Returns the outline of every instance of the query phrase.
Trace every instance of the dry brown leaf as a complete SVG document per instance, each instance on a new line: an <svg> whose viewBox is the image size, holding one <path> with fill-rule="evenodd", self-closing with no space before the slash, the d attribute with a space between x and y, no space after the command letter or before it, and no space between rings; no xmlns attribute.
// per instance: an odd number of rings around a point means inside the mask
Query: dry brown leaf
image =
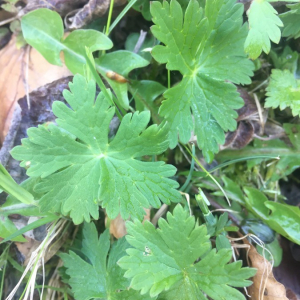
<svg viewBox="0 0 300 300"><path fill-rule="evenodd" d="M254 246L250 245L250 249L248 254L249 256L250 265L249 266L257 269L257 273L253 278L253 284L248 288L248 292L251 296L250 300L290 300L286 296L286 290L284 286L275 279L272 272L272 265L263 257L257 252Z"/></svg>
<svg viewBox="0 0 300 300"><path fill-rule="evenodd" d="M41 243L41 242L28 237L24 237L27 239L27 242L22 243L20 242L16 242L14 243L16 246L21 255L24 265L27 265L28 260L29 260L32 253L32 252L36 250Z"/></svg>
<svg viewBox="0 0 300 300"><path fill-rule="evenodd" d="M122 219L121 215L119 214L116 218L110 221L109 229L111 234L116 238L118 239L121 238L127 234L126 227L125 225L126 221ZM144 209L146 213L146 214L144 217L144 221L147 220L149 221L150 219L150 209ZM107 221L107 217L106 216L105 222Z"/></svg>
<svg viewBox="0 0 300 300"><path fill-rule="evenodd" d="M38 88L39 87L65 76L68 76L72 73L65 67L60 67L52 65L49 63L34 49L27 47L18 50L15 45L16 43L15 37L13 37L7 46L0 51L0 71L1 69L0 83L0 142L3 142L5 136L8 130L16 101L30 92Z"/></svg>

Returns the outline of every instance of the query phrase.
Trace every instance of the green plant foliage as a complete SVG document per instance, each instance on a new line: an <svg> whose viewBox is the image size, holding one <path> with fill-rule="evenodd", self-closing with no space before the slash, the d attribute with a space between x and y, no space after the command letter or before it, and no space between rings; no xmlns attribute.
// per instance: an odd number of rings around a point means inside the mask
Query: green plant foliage
<svg viewBox="0 0 300 300"><path fill-rule="evenodd" d="M17 229L14 223L9 219L7 215L3 215L0 210L0 238L4 239L10 236L17 231ZM18 236L11 240L13 241L22 242L27 242L27 240L21 235Z"/></svg>
<svg viewBox="0 0 300 300"><path fill-rule="evenodd" d="M84 220L90 221L90 216L98 219L98 207L99 203L105 208L108 215L112 220L120 213L125 220L130 216L141 219L145 213L143 207L160 207L160 200L168 204L172 201L180 201L180 195L175 189L178 185L175 181L166 178L174 175L176 170L172 165L166 165L162 162L144 162L137 159L145 155L154 155L162 153L168 147L166 127L151 126L146 129L150 116L149 112L145 112L125 115L114 139L109 142L108 137L109 125L115 111L101 92L94 101L96 87L93 81L88 82L80 75L76 75L70 85L71 92L64 90L64 96L71 108L60 102L54 102L53 111L57 118L57 126L51 124L48 128L42 127L28 129L28 138L22 140L22 146L15 147L11 153L14 158L22 161L21 167L31 162L26 174L33 177L42 177L41 181L36 187L36 191L45 193L39 203L43 211L60 212L64 215L70 215L76 225Z"/></svg>
<svg viewBox="0 0 300 300"><path fill-rule="evenodd" d="M17 184L11 176L4 167L0 163L0 194L3 190L4 191L8 194L12 195L14 197L19 201L23 203L30 204L35 204L34 198L32 194Z"/></svg>
<svg viewBox="0 0 300 300"><path fill-rule="evenodd" d="M275 181L280 179L290 174L295 170L300 167L300 125L292 124L284 124L283 127L292 144L292 147L288 146L286 143L278 139L274 140L265 141L255 140L254 146L248 146L241 150L235 151L229 150L221 152L218 156L219 161L225 161L230 159L243 157L244 158L250 157L252 158L256 156L258 157L267 154L272 155L275 157L279 157L279 161L276 163L276 167L272 173L271 180ZM257 161L260 163L261 159Z"/></svg>
<svg viewBox="0 0 300 300"><path fill-rule="evenodd" d="M69 284L71 285L73 294L77 300L101 299L114 300L129 300L150 299L150 297L142 296L136 291L129 288L129 280L123 277L124 271L117 265L117 261L126 254L124 250L129 246L124 237L114 243L110 251L110 236L108 230L101 234L99 240L97 229L93 223L85 223L83 229L83 239L82 243L81 254L86 257L86 260L71 251L67 254L61 254L64 264L67 269L66 273L70 276Z"/></svg>
<svg viewBox="0 0 300 300"><path fill-rule="evenodd" d="M106 50L112 48L113 44L109 38L101 32L93 30L77 30L72 32L63 40L64 29L61 17L55 12L48 9L38 9L26 14L22 19L22 31L26 42L40 52L49 63L61 66L60 52L63 51L64 55L65 63L72 73L76 73L83 74L84 66L86 64L85 55L85 47L89 48L91 52L98 50Z"/></svg>
<svg viewBox="0 0 300 300"><path fill-rule="evenodd" d="M142 13L142 14L145 19L150 21L151 20L150 5L151 1L147 0L137 0L135 4L133 6L134 9ZM184 10L186 9L188 5L190 0L178 0L178 2ZM197 0L201 7L204 7L205 3L205 0ZM164 1L160 0L158 1L162 2ZM132 1L134 0L130 0L128 1ZM169 0L167 1L171 2Z"/></svg>
<svg viewBox="0 0 300 300"><path fill-rule="evenodd" d="M162 4L154 1L151 6L151 11L155 25L151 28L154 36L166 46L158 45L153 48L152 55L159 63L167 63L166 67L170 70L178 70L183 76L182 81L164 93L166 99L161 106L160 113L170 124L170 132L169 136L171 149L177 146L178 138L184 143L188 143L193 129L197 139L197 143L202 150L207 161L211 160L213 156L219 149L218 145L224 143L225 139L224 131L235 129L237 113L234 109L241 108L243 102L232 83L250 83L250 76L252 75L253 65L244 55L243 44L248 30L242 23L243 6L233 0L225 1L219 0L207 1L204 14L196 0L191 0L184 14L180 5L176 0L172 0L170 4L166 1Z"/></svg>
<svg viewBox="0 0 300 300"><path fill-rule="evenodd" d="M135 248L130 248L126 251L128 255L119 260L119 265L127 270L124 276L132 279L130 286L144 294L150 292L150 296L159 295L158 299L178 299L187 300L206 299L204 293L213 299L246 299L239 291L230 286L243 287L252 284L247 279L255 274L255 269L241 268L241 261L228 264L232 257L231 249L223 249L217 252L211 249L211 244L205 225L200 226L196 223L195 218L188 215L181 205L177 205L173 213L167 213L167 220L159 219L159 229L157 229L149 222L142 223L138 221L134 222L127 222L128 234L126 240ZM199 262L195 263L199 258Z"/></svg>
<svg viewBox="0 0 300 300"><path fill-rule="evenodd" d="M291 4L286 6L291 9L287 12L280 15L280 17L284 25L284 28L281 35L285 37L296 38L300 37L300 3L296 3L298 4ZM297 2L299 1L294 1Z"/></svg>
<svg viewBox="0 0 300 300"><path fill-rule="evenodd" d="M127 81L128 75L133 69L145 67L150 63L139 55L129 51L122 50L109 53L95 60L97 70L106 80L110 85L114 91L120 104L123 108L127 109L129 108L128 91L128 83ZM116 78L112 78L108 76L112 71L116 74ZM117 80L119 75L123 76L124 83Z"/></svg>
<svg viewBox="0 0 300 300"><path fill-rule="evenodd" d="M47 9L37 9L25 15L22 19L22 30L26 41L43 55L48 62L57 65L62 65L60 58L60 52L64 51L65 64L72 73L84 74L84 67L86 64L85 52L87 47L91 53L100 50L106 50L112 48L113 44L109 38L101 32L93 30L77 30L72 32L63 40L63 24L61 18L57 13ZM108 82L114 91L118 99L119 103L123 108L128 109L128 84L126 78L121 82L115 79L111 79L108 74L114 72L128 78L128 73L134 69L147 66L149 62L137 54L129 51L116 51L103 56L96 60L96 68L100 73Z"/></svg>
<svg viewBox="0 0 300 300"><path fill-rule="evenodd" d="M275 53L277 52L271 50L270 55L272 59L275 69L286 70L288 70L294 74L296 74L298 63L299 56L298 52L294 51L288 46L286 46L282 52L283 53Z"/></svg>
<svg viewBox="0 0 300 300"><path fill-rule="evenodd" d="M300 244L300 211L299 207L280 203L271 201L268 201L267 197L260 191L254 188L246 187L245 186L244 190L247 196L245 199L246 201L246 208L253 213L262 220L274 230L295 243Z"/></svg>
<svg viewBox="0 0 300 300"><path fill-rule="evenodd" d="M278 44L280 40L281 36L281 32L279 28L283 26L283 24L279 17L277 16L277 12L269 2L275 2L268 0L253 0L248 11L247 11L249 26L249 32L244 46L245 48L245 52L249 54L250 58L255 59L260 55L262 51L268 54L271 48L271 41Z"/></svg>
<svg viewBox="0 0 300 300"><path fill-rule="evenodd" d="M131 83L131 87L132 85L131 91L135 100L136 109L139 111L148 110L151 112L151 115L155 123L160 123L161 119L159 115L158 114L158 106L155 105L154 101L157 97L161 95L166 91L166 87L157 82L148 80L143 80L139 81L132 81Z"/></svg>
<svg viewBox="0 0 300 300"><path fill-rule="evenodd" d="M259 254L266 257L266 259L272 262L273 259L273 263L274 267L278 267L282 261L283 251L278 240L278 238L275 238L273 242L269 244L266 244L265 247L268 251L264 250L263 247L257 245L256 248ZM270 254L271 252L271 256Z"/></svg>
<svg viewBox="0 0 300 300"><path fill-rule="evenodd" d="M283 110L288 107L291 109L293 116L300 115L300 86L299 82L289 70L281 70L273 69L269 84L267 88L267 96L266 100L265 107L279 108Z"/></svg>
<svg viewBox="0 0 300 300"><path fill-rule="evenodd" d="M131 33L127 38L125 44L125 49L129 51L133 52L136 50L138 50L137 54L141 56L150 62L152 58L151 53L147 51L143 51L144 49L149 48L151 49L153 47L157 44L157 40L151 35L149 36L147 35L145 39L139 49L135 49L136 45L137 46L139 39L141 35L138 33Z"/></svg>

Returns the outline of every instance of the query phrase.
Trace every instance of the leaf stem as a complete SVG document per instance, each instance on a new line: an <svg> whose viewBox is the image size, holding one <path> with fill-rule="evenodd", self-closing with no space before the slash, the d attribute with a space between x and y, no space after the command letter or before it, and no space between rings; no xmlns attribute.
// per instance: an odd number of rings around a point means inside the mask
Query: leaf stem
<svg viewBox="0 0 300 300"><path fill-rule="evenodd" d="M192 154L193 154L191 163L190 170L185 182L181 188L180 187L180 191L182 191L182 192L186 189L189 184L191 180L193 171L194 169L195 161L193 156L195 156L195 146L193 143L192 148Z"/></svg>
<svg viewBox="0 0 300 300"><path fill-rule="evenodd" d="M88 56L84 53L86 61L96 82L106 98L110 101L112 105L116 107L116 114L121 122L122 119L122 115L120 113L119 109L116 104L110 96L100 76L95 69L95 68L92 63Z"/></svg>
<svg viewBox="0 0 300 300"><path fill-rule="evenodd" d="M108 36L110 32L110 29L109 31L112 15L114 3L114 0L111 0L110 3L110 5L108 17L106 29L106 35Z"/></svg>
<svg viewBox="0 0 300 300"><path fill-rule="evenodd" d="M228 197L227 196L223 188L222 187L212 175L205 169L195 155L192 154L190 150L186 145L182 144L185 148L187 151L195 161L199 167L203 170L206 175L212 179L222 192L224 195L229 205L230 207L231 205L231 204Z"/></svg>
<svg viewBox="0 0 300 300"><path fill-rule="evenodd" d="M107 29L108 33L108 36L111 32L119 22L129 10L137 1L138 0L133 0L129 2L123 10L118 16L115 20L110 27L110 28Z"/></svg>
<svg viewBox="0 0 300 300"><path fill-rule="evenodd" d="M5 275L7 264L7 254L10 244L4 249L3 253L5 256L5 261L4 266L2 270L1 286L0 287L0 300L1 300L3 295L3 291L4 281Z"/></svg>
<svg viewBox="0 0 300 300"><path fill-rule="evenodd" d="M171 70L167 69L168 73L167 71L168 77L168 89L172 88L171 87L171 84L170 71Z"/></svg>

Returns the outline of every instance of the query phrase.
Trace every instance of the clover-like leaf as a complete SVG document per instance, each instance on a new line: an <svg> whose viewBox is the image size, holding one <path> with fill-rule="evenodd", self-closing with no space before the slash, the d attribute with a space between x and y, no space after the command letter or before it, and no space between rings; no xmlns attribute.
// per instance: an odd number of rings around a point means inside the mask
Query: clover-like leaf
<svg viewBox="0 0 300 300"><path fill-rule="evenodd" d="M130 216L142 219L145 213L143 208L151 206L160 207L160 200L167 204L180 199L180 193L174 189L179 185L168 177L175 175L176 168L163 162L145 162L139 159L145 155L155 155L163 152L168 148L167 133L167 128L155 125L146 128L150 118L150 112L144 112L125 115L113 140L108 140L109 125L115 111L101 92L95 100L96 87L93 81L87 83L85 78L77 74L69 85L71 92L64 90L64 96L71 108L58 101L53 103L53 112L58 117L56 121L58 126L52 124L47 128L43 126L28 129L28 138L22 140L22 146L15 147L12 151L12 156L18 160L22 160L21 166L31 165L27 171L28 176L43 178L36 188L37 192L45 193L40 202L41 209L45 211L60 212L65 215L69 214L75 223L81 223L84 219L90 222L90 216L98 219L98 207L99 203L105 208L109 217L113 219L120 213L125 220Z"/></svg>
<svg viewBox="0 0 300 300"><path fill-rule="evenodd" d="M124 271L117 265L117 261L126 254L124 250L129 246L124 237L114 243L110 251L110 237L108 229L99 237L94 223L85 223L83 229L83 237L81 253L88 259L86 260L71 251L69 254L63 253L61 256L67 269L66 273L70 276L69 282L76 300L83 300L96 299L127 300L134 299L139 300L146 299L150 299L150 297L141 296L137 291L129 288L129 280L123 277Z"/></svg>
<svg viewBox="0 0 300 300"><path fill-rule="evenodd" d="M243 48L243 44L247 34L247 29L243 22L243 6L234 0L225 1L221 0L207 0L204 13L197 0L191 0L184 14L180 4L175 0L171 0L170 5L166 0L162 4L154 1L151 6L151 11L155 25L151 29L156 38L166 46L160 45L153 47L152 55L159 63L167 63L166 67L170 70L178 70L183 76L182 81L177 85L166 91L164 95L166 99L161 106L160 114L165 117L170 124L170 147L176 147L179 138L183 143L189 142L192 129L197 137L198 146L202 149L207 160L211 160L214 153L219 151L218 144L223 144L225 140L224 131L235 130L237 114L235 110L243 105L243 101L239 96L233 83L250 83L253 66L252 62L247 59Z"/></svg>
<svg viewBox="0 0 300 300"><path fill-rule="evenodd" d="M280 40L281 36L281 32L279 27L283 27L283 23L277 15L278 13L269 2L272 2L269 0L253 0L247 12L249 25L249 33L245 42L245 51L249 54L250 58L255 59L260 55L262 51L268 54L271 48L271 41L278 44Z"/></svg>
<svg viewBox="0 0 300 300"><path fill-rule="evenodd" d="M270 107L275 108L279 107L282 110L288 107L291 109L293 116L300 115L300 85L299 81L295 77L289 70L281 70L273 69L269 84L267 88L267 96L268 96L266 100L265 107Z"/></svg>
<svg viewBox="0 0 300 300"><path fill-rule="evenodd" d="M211 243L205 225L200 226L196 223L195 218L188 215L181 205L177 205L173 213L167 213L167 220L159 219L159 229L157 229L149 222L142 223L138 221L134 222L127 222L127 241L135 248L128 248L126 251L128 255L123 257L119 260L119 265L127 270L124 276L132 279L130 286L134 289L141 290L141 295L150 292L150 296L160 295L158 299L170 300L176 299L187 300L206 299L205 294L214 299L246 299L239 291L231 287L243 287L252 284L247 279L255 274L255 269L241 268L241 261L229 263L232 257L231 249L222 249L218 252L211 248Z"/></svg>

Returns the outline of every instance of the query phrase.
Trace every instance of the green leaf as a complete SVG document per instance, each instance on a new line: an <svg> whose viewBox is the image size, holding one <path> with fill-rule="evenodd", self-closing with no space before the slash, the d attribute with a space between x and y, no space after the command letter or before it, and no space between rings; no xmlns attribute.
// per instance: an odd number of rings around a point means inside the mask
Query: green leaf
<svg viewBox="0 0 300 300"><path fill-rule="evenodd" d="M284 28L282 32L282 36L296 39L296 38L300 37L300 3L295 4L288 5L286 6L291 10L280 15L280 17L284 25Z"/></svg>
<svg viewBox="0 0 300 300"><path fill-rule="evenodd" d="M105 55L95 60L96 64L96 68L101 75L105 78L114 91L120 103L123 108L127 109L129 108L128 91L128 83L127 81L128 75L133 69L145 67L150 63L139 55L129 51L119 50ZM113 72L124 77L124 82L120 82L116 79L114 79L108 76L111 72Z"/></svg>
<svg viewBox="0 0 300 300"><path fill-rule="evenodd" d="M18 230L14 224L7 216L3 215L0 212L0 236L2 239L6 239ZM21 235L19 235L10 240L20 242L26 242L27 240Z"/></svg>
<svg viewBox="0 0 300 300"><path fill-rule="evenodd" d="M268 201L267 197L263 193L256 189L248 187L245 187L244 190L247 196L245 200L246 200L246 207L254 214L265 222L271 228L288 239L300 245L300 211L299 207L270 201Z"/></svg>
<svg viewBox="0 0 300 300"><path fill-rule="evenodd" d="M158 106L154 102L157 97L161 95L166 91L166 87L157 82L148 80L143 80L139 81L131 81L130 90L135 100L135 107L137 111L150 110L152 119L156 123L160 123L161 119L158 113Z"/></svg>
<svg viewBox="0 0 300 300"><path fill-rule="evenodd" d="M278 267L280 264L282 260L283 250L280 245L278 238L275 238L273 242L265 245L265 248L271 252L272 256L272 258L270 254L270 253L265 250L265 252L262 247L257 245L256 247L257 251L260 255L265 256L267 260L271 261L273 256L273 259L274 267Z"/></svg>
<svg viewBox="0 0 300 300"><path fill-rule="evenodd" d="M20 229L15 231L10 235L0 242L0 244L4 243L8 241L13 240L23 234L33 229L37 228L53 221L55 221L59 219L59 216L57 216L53 214L48 214L45 218L41 218L25 226Z"/></svg>
<svg viewBox="0 0 300 300"><path fill-rule="evenodd" d="M282 110L286 108L286 107L290 107L293 115L294 116L300 115L300 80L297 80L292 73L288 70L281 70L273 69L271 75L270 82L267 88L267 96L268 96L266 100L265 107L270 107L275 108L279 107Z"/></svg>
<svg viewBox="0 0 300 300"><path fill-rule="evenodd" d="M151 20L150 5L151 1L147 0L137 0L135 4L133 6L134 9L142 13L143 17L147 20L149 21ZM188 5L190 0L178 0L178 2L181 6L184 11L185 11ZM201 7L204 7L205 3L205 0L197 0ZM164 1L160 0L158 1L162 2ZM128 0L131 1L133 0Z"/></svg>
<svg viewBox="0 0 300 300"><path fill-rule="evenodd" d="M294 51L288 46L287 45L281 53L275 53L277 52L271 50L270 55L272 59L274 66L275 69L279 69L283 70L285 69L290 71L294 74L296 74L298 64L299 54L298 52Z"/></svg>
<svg viewBox="0 0 300 300"><path fill-rule="evenodd" d="M91 52L99 50L109 50L113 45L110 39L101 32L93 30L77 30L72 32L63 40L64 30L62 19L59 14L48 9L41 8L31 12L22 17L22 30L24 37L28 44L29 44L42 54L47 61L52 64L61 66L60 52L63 51L65 63L72 73L78 73L83 74L86 61L84 56L85 52L85 47L89 48Z"/></svg>
<svg viewBox="0 0 300 300"><path fill-rule="evenodd" d="M255 269L241 268L241 261L228 264L232 257L231 249L223 249L217 252L211 248L211 244L205 225L199 226L194 217L189 216L181 205L177 205L173 213L167 213L167 221L159 218L159 230L147 221L143 225L140 221L133 222L127 222L127 241L135 248L130 248L126 251L128 255L120 259L119 265L126 270L125 277L132 278L130 286L144 294L150 291L150 296L155 296L160 294L159 299L172 300L176 299L187 300L206 299L205 294L214 299L246 299L239 291L230 286L243 287L252 284L247 279L255 274Z"/></svg>
<svg viewBox="0 0 300 300"><path fill-rule="evenodd" d="M248 146L243 149L239 150L227 150L220 152L217 158L220 162L221 161L229 160L233 158L237 158L258 157L266 154L279 157L279 161L277 163L271 178L272 181L276 181L283 177L288 175L300 167L300 125L292 124L284 124L283 127L290 140L292 144L292 147L288 146L287 144L282 141L278 139L277 140L263 141L255 140L254 146Z"/></svg>
<svg viewBox="0 0 300 300"><path fill-rule="evenodd" d="M101 32L93 30L76 30L72 32L63 40L64 29L60 15L53 11L46 9L38 9L26 14L22 19L22 30L26 41L43 55L48 62L57 65L62 65L59 52L63 51L66 65L72 73L84 74L84 67L86 64L86 60L85 56L87 47L91 53L100 50L106 50L112 48L113 44L109 38ZM128 100L128 84L125 77L125 82L119 82L107 76L107 72L114 72L128 78L128 73L134 69L147 66L150 63L139 55L129 51L122 51L122 50L107 54L96 60L96 68L104 77L108 82L114 91L122 108L128 109L129 105Z"/></svg>
<svg viewBox="0 0 300 300"><path fill-rule="evenodd" d="M157 44L157 40L151 35L149 36L147 36L136 53L145 59L150 62L152 58L151 54L147 50L147 52L142 51L146 48L151 48ZM138 33L131 33L127 38L125 44L125 49L129 51L134 52L137 44L141 35Z"/></svg>
<svg viewBox="0 0 300 300"><path fill-rule="evenodd" d="M108 137L109 125L115 111L101 92L95 101L96 84L92 81L87 83L84 77L77 74L69 85L71 92L64 90L64 96L71 108L60 102L54 102L53 111L57 118L58 127L52 124L46 128L42 126L28 129L28 138L22 140L22 146L15 147L11 153L14 158L22 161L21 166L30 161L30 166L27 171L28 176L43 178L36 188L36 192L45 193L39 202L42 211L51 212L60 212L64 215L70 215L76 225L84 220L90 222L90 216L97 219L99 215L98 208L99 203L105 208L109 218L114 219L120 212L124 220L130 216L142 219L145 213L143 208L151 206L159 208L161 204L160 200L167 204L181 199L180 193L174 189L178 187L177 182L167 178L174 175L176 171L175 167L159 162L144 162L137 159L145 155L155 155L163 152L168 148L167 133L167 128L155 125L146 128L150 118L149 112L145 112L125 115L113 140L109 142Z"/></svg>
<svg viewBox="0 0 300 300"><path fill-rule="evenodd" d="M267 54L269 53L271 48L271 44L270 40L278 45L281 37L281 32L279 28L283 26L283 24L279 17L277 16L277 12L269 2L272 2L268 0L253 0L248 11L247 11L249 26L249 32L244 46L245 48L245 52L249 54L250 58L255 59L260 55L263 50Z"/></svg>
<svg viewBox="0 0 300 300"><path fill-rule="evenodd" d="M166 1L162 4L154 1L151 6L151 11L155 25L151 28L154 36L166 46L158 45L153 48L152 55L160 63L167 63L167 69L179 71L183 76L182 81L164 93L166 99L161 106L160 114L165 117L170 125L170 145L173 149L178 143L178 135L181 142L188 143L193 129L197 139L198 146L202 149L207 161L211 160L214 153L218 152L219 148L218 144L223 144L225 140L224 131L235 130L237 114L235 110L243 105L243 101L239 96L233 83L250 83L253 67L252 62L247 59L243 49L243 45L247 32L247 27L242 25L243 5L237 4L235 0L224 1L220 0L214 0L206 2L205 15L196 0L190 0L184 16L182 8L176 0L172 0L170 4Z"/></svg>
<svg viewBox="0 0 300 300"><path fill-rule="evenodd" d="M23 203L35 205L36 203L33 196L30 192L27 191L15 182L14 180L6 170L3 166L4 165L0 164L0 192L4 191L8 194L13 196L14 198Z"/></svg>
<svg viewBox="0 0 300 300"><path fill-rule="evenodd" d="M129 287L129 281L123 277L124 272L117 264L118 259L125 255L125 251L129 246L124 237L114 243L110 252L110 237L108 229L98 238L98 234L95 225L92 223L89 224L85 223L83 229L83 240L81 252L85 255L88 260L84 260L78 255L71 251L67 254L65 253L61 254L64 264L67 269L66 273L70 276L69 284L70 284L76 300L101 299L125 299L151 299L148 297L143 297L137 292L131 289L127 290Z"/></svg>

